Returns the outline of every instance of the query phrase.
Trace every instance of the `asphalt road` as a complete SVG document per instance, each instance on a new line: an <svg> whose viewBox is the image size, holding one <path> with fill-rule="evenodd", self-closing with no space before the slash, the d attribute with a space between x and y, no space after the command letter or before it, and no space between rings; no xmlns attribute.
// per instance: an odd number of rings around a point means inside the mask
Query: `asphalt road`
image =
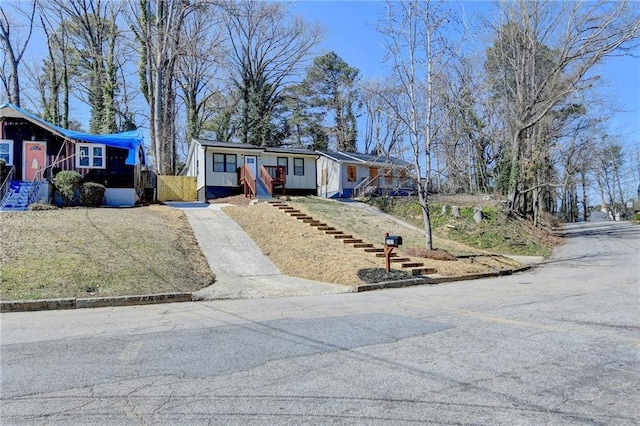
<svg viewBox="0 0 640 426"><path fill-rule="evenodd" d="M549 262L529 272L503 278L361 293L175 304L132 307L2 314L1 322L1 424L293 424L553 424L640 424L640 375L640 227L622 223L593 223L567 227L568 239Z"/></svg>

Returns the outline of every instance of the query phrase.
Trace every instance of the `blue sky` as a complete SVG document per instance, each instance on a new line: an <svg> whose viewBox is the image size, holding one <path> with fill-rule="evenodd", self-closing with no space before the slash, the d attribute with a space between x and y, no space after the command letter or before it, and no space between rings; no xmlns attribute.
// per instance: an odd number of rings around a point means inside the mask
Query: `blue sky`
<svg viewBox="0 0 640 426"><path fill-rule="evenodd" d="M334 51L350 65L360 69L362 77L366 79L375 78L388 74L381 64L385 53L382 44L382 38L376 31L376 23L384 17L385 1L314 1L303 0L295 4L292 11L303 16L308 20L321 23L325 28L326 36L321 48L321 52ZM626 142L637 147L640 143L640 57L617 57L608 60L596 70L602 77L603 86L600 90L617 109L624 110L615 114L609 125L611 132L622 135ZM497 13L494 2L484 1L467 1L465 2L451 2L453 6L464 10L468 20L473 22L478 14L486 14ZM486 34L480 34L473 39L481 46L482 40L490 40ZM640 52L635 53L640 56Z"/></svg>

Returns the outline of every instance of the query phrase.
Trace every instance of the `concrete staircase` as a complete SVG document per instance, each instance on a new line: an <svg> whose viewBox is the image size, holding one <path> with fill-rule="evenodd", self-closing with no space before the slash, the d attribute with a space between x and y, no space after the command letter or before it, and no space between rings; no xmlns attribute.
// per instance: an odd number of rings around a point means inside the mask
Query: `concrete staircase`
<svg viewBox="0 0 640 426"><path fill-rule="evenodd" d="M324 223L290 206L284 202L278 201L269 201L270 204L294 218L308 224L313 227L331 237L337 240L341 240L343 244L352 246L355 249L361 249L368 253L372 253L379 258L385 258L383 247L374 247L373 244L365 242L361 239L356 238ZM425 267L424 263L413 261L409 258L405 257L401 257L396 253L391 253L391 260L393 266L399 264L400 268L410 270L413 276L418 276L435 273L435 269Z"/></svg>
<svg viewBox="0 0 640 426"><path fill-rule="evenodd" d="M40 182L22 181L12 181L4 197L0 203L0 210L11 211L26 211L30 202L29 197L32 187L36 192L39 190Z"/></svg>

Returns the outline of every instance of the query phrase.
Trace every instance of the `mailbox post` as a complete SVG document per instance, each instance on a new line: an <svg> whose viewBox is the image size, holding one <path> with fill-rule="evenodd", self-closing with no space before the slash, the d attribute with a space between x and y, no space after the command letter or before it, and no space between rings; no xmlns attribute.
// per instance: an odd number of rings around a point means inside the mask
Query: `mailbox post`
<svg viewBox="0 0 640 426"><path fill-rule="evenodd" d="M402 236L391 236L387 233L385 233L385 263L386 273L390 272L391 266L391 254L394 248L396 248L402 244Z"/></svg>

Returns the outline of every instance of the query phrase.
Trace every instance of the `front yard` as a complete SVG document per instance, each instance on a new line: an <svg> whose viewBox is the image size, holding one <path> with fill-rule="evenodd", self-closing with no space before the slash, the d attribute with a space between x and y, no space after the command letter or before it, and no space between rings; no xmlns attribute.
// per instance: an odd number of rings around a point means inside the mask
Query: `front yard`
<svg viewBox="0 0 640 426"><path fill-rule="evenodd" d="M91 209L79 208L56 210L0 213L0 299L15 300L72 297L113 296L195 291L212 284L214 277L196 242L188 222L181 211L164 206L143 207L122 209L101 208Z"/></svg>

